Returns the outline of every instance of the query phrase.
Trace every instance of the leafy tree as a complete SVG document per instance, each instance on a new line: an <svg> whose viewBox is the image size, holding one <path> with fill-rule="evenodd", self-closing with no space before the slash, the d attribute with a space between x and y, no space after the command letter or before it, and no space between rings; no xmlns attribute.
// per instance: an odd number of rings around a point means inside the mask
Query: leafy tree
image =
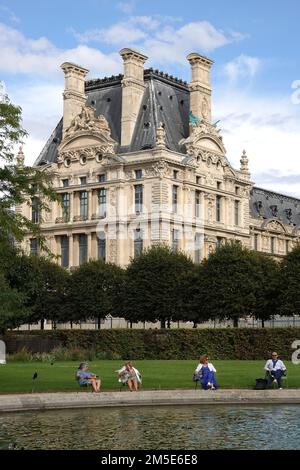
<svg viewBox="0 0 300 470"><path fill-rule="evenodd" d="M261 320L263 328L266 320L270 320L278 311L280 288L280 280L279 276L280 268L280 263L268 255L264 253L254 251L252 252L253 274L253 284L255 284L255 296L256 300L255 305L252 311L252 314L254 318Z"/></svg>
<svg viewBox="0 0 300 470"><path fill-rule="evenodd" d="M123 294L125 318L130 322L147 321L153 322L160 321L162 329L169 325L171 320L178 320L184 317L184 306L182 301L183 291L182 286L183 280L187 273L193 269L193 263L185 254L171 250L168 246L160 245L151 248L142 252L140 256L132 260L127 269L125 290Z"/></svg>
<svg viewBox="0 0 300 470"><path fill-rule="evenodd" d="M100 261L90 261L83 264L73 271L68 284L68 317L70 321L76 322L87 319L95 319L98 323L98 328L100 328L101 320L108 315L116 316L122 314L120 296L124 279L124 270L117 265Z"/></svg>
<svg viewBox="0 0 300 470"><path fill-rule="evenodd" d="M37 238L42 248L49 252L45 243L44 237L41 234L39 225L33 222L20 213L14 210L15 206L34 199L36 209L41 214L42 210L48 210L48 201L57 199L57 195L53 190L51 186L51 175L40 168L34 168L25 166L23 162L16 163L14 153L16 146L20 144L27 133L22 127L21 108L11 103L6 96L0 102L0 250L9 238L13 238L18 241L22 240L25 234L29 231Z"/></svg>
<svg viewBox="0 0 300 470"><path fill-rule="evenodd" d="M300 246L299 244L285 256L281 264L279 277L280 279L279 286L280 284L280 300L279 311L281 315L289 316L298 315L300 314L300 288L299 290L300 282Z"/></svg>
<svg viewBox="0 0 300 470"><path fill-rule="evenodd" d="M7 329L11 329L15 328L19 326L25 322L27 313L25 307L24 309L23 300L24 300L22 294L15 289L11 289L7 281L3 272L0 272L0 334L4 334Z"/></svg>
<svg viewBox="0 0 300 470"><path fill-rule="evenodd" d="M239 318L254 315L257 317L262 318L264 314L263 310L268 304L267 317L270 313L268 301L271 294L267 282L266 274L270 268L271 272L275 265L270 261L254 252L247 249L237 242L232 242L224 245L211 254L210 257L203 262L199 273L198 288L194 302L204 306L207 317L220 320L228 319L232 319L237 328Z"/></svg>
<svg viewBox="0 0 300 470"><path fill-rule="evenodd" d="M24 304L28 312L27 321L31 323L41 322L41 328L43 329L45 319L54 321L54 323L66 320L64 307L66 299L66 290L69 273L55 263L43 257L21 255L15 259L13 266L10 269L7 276L11 286L23 294L24 300Z"/></svg>
<svg viewBox="0 0 300 470"><path fill-rule="evenodd" d="M193 269L189 271L183 279L182 284L182 302L183 304L181 321L188 321L193 322L195 328L199 324L209 320L209 317L206 310L205 305L201 300L202 292L202 266L201 264L195 265Z"/></svg>

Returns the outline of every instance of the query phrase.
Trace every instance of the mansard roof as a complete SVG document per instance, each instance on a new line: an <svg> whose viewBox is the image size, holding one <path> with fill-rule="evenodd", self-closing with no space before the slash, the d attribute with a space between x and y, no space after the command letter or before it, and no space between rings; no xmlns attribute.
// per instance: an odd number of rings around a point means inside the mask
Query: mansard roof
<svg viewBox="0 0 300 470"><path fill-rule="evenodd" d="M145 90L132 140L129 146L117 146L117 153L125 153L155 147L156 129L160 122L164 122L166 133L166 143L168 148L178 152L182 152L178 142L187 137L189 132L189 93L187 83L170 75L151 69L144 70ZM122 93L121 81L124 75L120 75L85 81L85 87L87 98L87 105L93 106L96 110L96 116L104 115L109 123L112 138L120 143L121 135L121 115ZM57 150L62 138L62 118L51 135L34 165L40 165L55 162L57 158Z"/></svg>
<svg viewBox="0 0 300 470"><path fill-rule="evenodd" d="M300 226L300 199L278 193L258 187L253 187L250 198L250 212L253 218L270 219L276 219L287 225L296 226Z"/></svg>

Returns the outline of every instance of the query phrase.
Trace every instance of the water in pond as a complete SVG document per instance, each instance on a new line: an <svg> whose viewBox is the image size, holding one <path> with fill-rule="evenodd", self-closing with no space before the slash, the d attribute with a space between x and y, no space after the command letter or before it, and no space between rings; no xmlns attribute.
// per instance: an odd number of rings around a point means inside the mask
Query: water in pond
<svg viewBox="0 0 300 470"><path fill-rule="evenodd" d="M132 407L128 408L92 409L8 413L0 415L0 449L6 449L16 442L18 448L33 449L105 449L109 450L120 449L184 449L188 450L199 449L300 449L300 405L265 405L261 406L241 405L222 405L196 406Z"/></svg>

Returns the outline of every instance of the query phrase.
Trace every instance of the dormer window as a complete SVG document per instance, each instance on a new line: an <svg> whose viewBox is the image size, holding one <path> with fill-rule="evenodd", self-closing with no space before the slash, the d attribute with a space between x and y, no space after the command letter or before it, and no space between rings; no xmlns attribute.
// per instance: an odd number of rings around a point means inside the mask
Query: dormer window
<svg viewBox="0 0 300 470"><path fill-rule="evenodd" d="M273 217L277 217L278 213L278 209L277 205L271 205L270 208L271 212Z"/></svg>

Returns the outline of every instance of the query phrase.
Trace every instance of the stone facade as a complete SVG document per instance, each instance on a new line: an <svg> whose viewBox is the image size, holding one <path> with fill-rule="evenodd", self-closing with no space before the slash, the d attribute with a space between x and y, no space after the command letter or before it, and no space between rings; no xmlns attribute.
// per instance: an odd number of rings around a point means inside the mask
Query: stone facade
<svg viewBox="0 0 300 470"><path fill-rule="evenodd" d="M299 241L299 200L254 187L251 180L246 152L242 153L239 169L234 169L227 158L222 136L217 126L211 122L211 97L210 74L212 61L193 52L187 58L191 67L192 80L190 84L158 71L143 68L147 57L130 49L121 49L120 54L124 63L124 75L86 81L87 70L75 64L63 63L62 68L65 75L64 116L50 137L35 164L52 175L53 184L61 199L61 203L51 203L49 213L36 214L28 204L18 208L27 217L39 220L52 252L60 256L57 261L69 269L87 260L101 258L124 266L144 248L163 242L185 252L198 262L227 240L238 240L245 246L281 257ZM27 252L39 249L29 233L23 247ZM23 154L19 153L18 162L23 165Z"/></svg>

